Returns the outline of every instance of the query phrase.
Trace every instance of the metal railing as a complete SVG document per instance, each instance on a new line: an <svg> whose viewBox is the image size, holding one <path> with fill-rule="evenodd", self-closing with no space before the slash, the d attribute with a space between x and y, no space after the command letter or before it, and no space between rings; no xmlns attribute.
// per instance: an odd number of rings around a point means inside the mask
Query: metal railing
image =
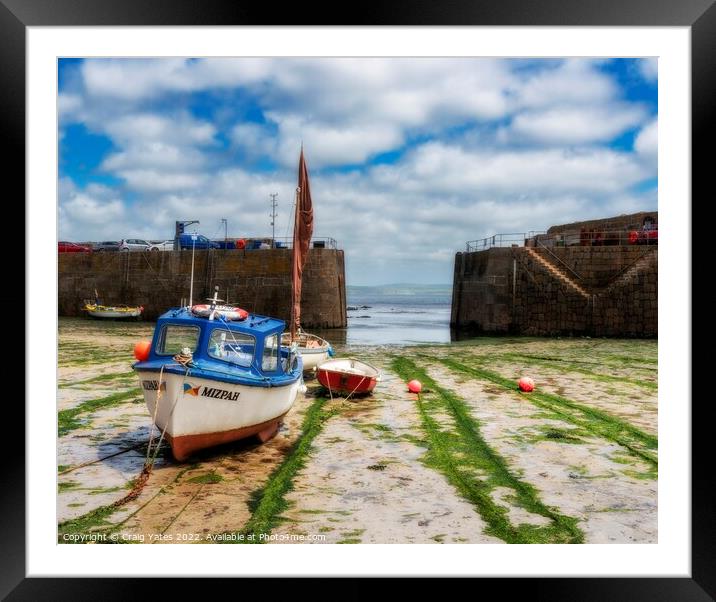
<svg viewBox="0 0 716 602"><path fill-rule="evenodd" d="M579 280L583 279L581 275L578 273L562 259L549 249L550 248L541 243L543 242L537 238L535 240L538 248L542 248L546 250L549 255L553 258Z"/></svg>
<svg viewBox="0 0 716 602"><path fill-rule="evenodd" d="M490 237L466 242L466 252L480 251L498 247L521 247L525 246L545 248L575 246L617 246L658 245L658 228L648 230L640 229L631 229L607 231L599 230L587 230L550 234L532 231L527 233L508 233L496 234Z"/></svg>
<svg viewBox="0 0 716 602"><path fill-rule="evenodd" d="M504 233L502 234L496 234L490 237L466 242L466 248L467 252L485 250L496 247L525 246L526 233Z"/></svg>

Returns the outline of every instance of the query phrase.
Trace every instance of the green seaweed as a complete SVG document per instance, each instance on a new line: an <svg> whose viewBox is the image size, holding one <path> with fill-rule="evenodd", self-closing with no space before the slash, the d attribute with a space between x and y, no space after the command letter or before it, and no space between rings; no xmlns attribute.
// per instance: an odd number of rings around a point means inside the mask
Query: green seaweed
<svg viewBox="0 0 716 602"><path fill-rule="evenodd" d="M81 484L75 481L66 481L58 483L58 492L61 493L65 491L72 490L80 488Z"/></svg>
<svg viewBox="0 0 716 602"><path fill-rule="evenodd" d="M635 379L627 377L601 373L584 367L580 364L592 364L599 367L605 367L604 364L597 364L593 362L578 362L570 359L527 354L523 353L515 353L510 352L491 355L488 361L504 360L504 361L546 366L552 368L562 368L567 371L582 374L597 382L610 383L620 383L627 384L644 388L655 391L659 388L656 382ZM488 358L483 357L474 359L478 362L484 365L488 360ZM558 363L561 365L554 365Z"/></svg>
<svg viewBox="0 0 716 602"><path fill-rule="evenodd" d="M302 426L302 435L293 445L283 461L273 472L264 486L252 493L249 504L252 514L244 527L238 532L240 540L231 543L262 543L261 535L270 533L283 520L281 516L289 507L286 496L292 489L295 476L304 465L311 450L313 442L323 429L325 422L338 412L336 408L328 410L324 409L327 399L318 396L305 413Z"/></svg>
<svg viewBox="0 0 716 602"><path fill-rule="evenodd" d="M193 483L206 484L214 484L222 481L224 478L213 471L211 472L200 475L187 479L187 482Z"/></svg>
<svg viewBox="0 0 716 602"><path fill-rule="evenodd" d="M508 543L583 543L584 537L575 518L566 516L543 504L532 486L520 480L511 472L504 459L486 443L479 431L480 423L470 415L466 402L450 391L441 387L411 360L404 357L394 357L392 366L396 373L405 380L417 378L423 383L426 392L417 396L417 406L429 443L429 447L424 461L430 467L440 471L465 499L473 504L487 525L486 532L499 538ZM524 524L512 525L508 517L507 509L495 503L490 494L495 487L506 487L514 490L516 502L528 511L550 519L549 525L539 526ZM432 415L436 412L448 412L454 422L454 431L443 429Z"/></svg>
<svg viewBox="0 0 716 602"><path fill-rule="evenodd" d="M657 455L652 452L658 448L658 437L642 431L636 427L601 410L575 402L559 395L535 391L520 394L514 381L481 367L470 367L450 359L438 360L453 371L465 373L480 379L495 383L536 405L555 413L563 420L570 422L600 437L605 438L621 445L637 456L656 466L658 465Z"/></svg>
<svg viewBox="0 0 716 602"><path fill-rule="evenodd" d="M83 380L67 382L58 385L58 388L66 388L79 386L89 384L94 384L121 379L119 380L124 380L134 376L134 372L116 372L114 373L104 374Z"/></svg>
<svg viewBox="0 0 716 602"><path fill-rule="evenodd" d="M75 407L58 412L58 437L61 437L78 428L82 428L83 424L77 417L81 415L119 405L131 398L135 397L141 393L140 388L134 388L129 390L109 395L105 397L84 401Z"/></svg>

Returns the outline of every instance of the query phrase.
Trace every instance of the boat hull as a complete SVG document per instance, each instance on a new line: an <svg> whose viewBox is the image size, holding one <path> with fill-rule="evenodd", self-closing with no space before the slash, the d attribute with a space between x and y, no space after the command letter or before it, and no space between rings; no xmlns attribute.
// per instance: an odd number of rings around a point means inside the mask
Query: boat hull
<svg viewBox="0 0 716 602"><path fill-rule="evenodd" d="M298 352L303 361L303 372L314 370L317 366L326 361L329 357L329 353L327 348L323 349L308 349L299 347Z"/></svg>
<svg viewBox="0 0 716 602"><path fill-rule="evenodd" d="M325 362L317 368L317 380L332 393L348 395L362 395L371 393L377 384L379 377L378 371L371 366L360 364L354 361L338 360Z"/></svg>
<svg viewBox="0 0 716 602"><path fill-rule="evenodd" d="M313 371L319 365L329 359L331 346L329 342L315 335L306 333L302 333L298 338L297 353L301 356L303 363L303 372ZM287 346L291 344L290 334L285 333L282 339L282 345Z"/></svg>
<svg viewBox="0 0 716 602"><path fill-rule="evenodd" d="M164 432L176 460L184 461L193 453L199 450L257 435L264 441L273 436L283 418L295 402L301 383L299 379L284 386L265 387L214 381L208 379L163 372L159 383L159 372L142 370L138 374L147 407L158 429Z"/></svg>
<svg viewBox="0 0 716 602"><path fill-rule="evenodd" d="M140 307L135 308L120 310L110 308L102 309L96 309L84 308L91 317L101 319L121 319L136 318L140 316L143 310Z"/></svg>

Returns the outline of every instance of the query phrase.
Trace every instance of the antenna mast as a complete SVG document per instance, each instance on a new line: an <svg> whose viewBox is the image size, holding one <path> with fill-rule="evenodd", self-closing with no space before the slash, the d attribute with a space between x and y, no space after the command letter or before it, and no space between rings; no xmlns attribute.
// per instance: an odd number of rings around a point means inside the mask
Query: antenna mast
<svg viewBox="0 0 716 602"><path fill-rule="evenodd" d="M272 243L271 247L275 249L275 219L277 215L276 209L277 205L276 197L278 196L277 192L269 195L271 198L271 210L272 210L270 215L271 219L272 233Z"/></svg>

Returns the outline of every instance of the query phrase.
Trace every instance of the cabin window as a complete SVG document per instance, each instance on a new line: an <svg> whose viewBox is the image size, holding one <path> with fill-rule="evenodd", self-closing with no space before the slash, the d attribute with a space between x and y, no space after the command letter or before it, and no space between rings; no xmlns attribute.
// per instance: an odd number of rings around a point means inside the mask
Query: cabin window
<svg viewBox="0 0 716 602"><path fill-rule="evenodd" d="M224 329L216 329L212 331L209 341L208 352L211 357L225 361L244 367L248 367L252 364L255 348L255 340L253 336L244 333L236 332Z"/></svg>
<svg viewBox="0 0 716 602"><path fill-rule="evenodd" d="M174 355L182 352L185 347L189 348L192 352L196 351L200 332L199 328L194 326L172 325L166 325L163 329L156 349L156 353L162 355Z"/></svg>
<svg viewBox="0 0 716 602"><path fill-rule="evenodd" d="M276 371L278 367L279 344L278 335L271 335L265 339L263 353L262 366L262 370L268 372Z"/></svg>

